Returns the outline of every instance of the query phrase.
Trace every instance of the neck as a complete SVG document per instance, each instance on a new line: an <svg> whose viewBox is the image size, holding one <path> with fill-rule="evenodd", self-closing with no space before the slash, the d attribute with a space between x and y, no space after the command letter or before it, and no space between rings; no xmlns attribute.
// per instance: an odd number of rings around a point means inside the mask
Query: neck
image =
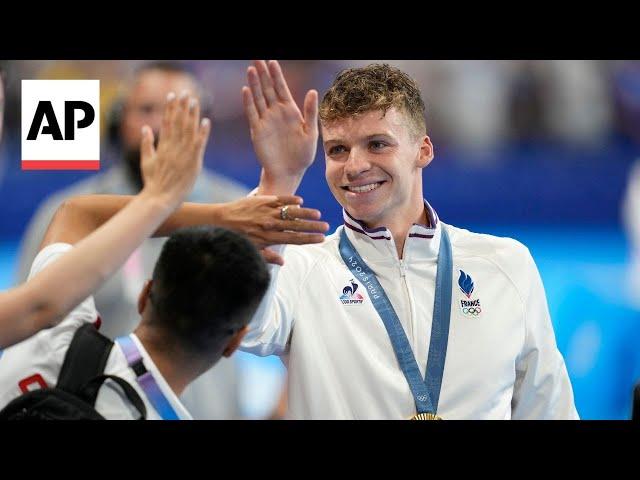
<svg viewBox="0 0 640 480"><path fill-rule="evenodd" d="M185 360L183 353L171 347L174 342L167 342L160 332L143 322L134 332L158 369L170 387L177 396L181 395L187 385L197 378L200 373L194 371L195 369L189 366L189 362Z"/></svg>
<svg viewBox="0 0 640 480"><path fill-rule="evenodd" d="M395 216L393 219L378 221L367 225L368 228L386 227L390 231L395 243L398 256L401 260L403 257L404 245L409 231L415 222L426 225L428 224L426 208L421 198L419 203L413 203L411 208L404 214Z"/></svg>

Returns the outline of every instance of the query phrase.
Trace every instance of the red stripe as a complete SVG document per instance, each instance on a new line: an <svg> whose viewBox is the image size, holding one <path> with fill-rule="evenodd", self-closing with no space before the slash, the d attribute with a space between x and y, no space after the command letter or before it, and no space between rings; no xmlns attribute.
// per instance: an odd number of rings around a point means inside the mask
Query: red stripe
<svg viewBox="0 0 640 480"><path fill-rule="evenodd" d="M100 166L100 160L22 160L22 170L99 170Z"/></svg>

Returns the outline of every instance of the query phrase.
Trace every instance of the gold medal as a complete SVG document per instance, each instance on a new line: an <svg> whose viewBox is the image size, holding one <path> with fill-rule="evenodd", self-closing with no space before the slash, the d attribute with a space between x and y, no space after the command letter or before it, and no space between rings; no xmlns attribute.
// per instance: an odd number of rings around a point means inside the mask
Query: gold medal
<svg viewBox="0 0 640 480"><path fill-rule="evenodd" d="M419 413L410 418L410 420L442 420L442 418L432 413Z"/></svg>

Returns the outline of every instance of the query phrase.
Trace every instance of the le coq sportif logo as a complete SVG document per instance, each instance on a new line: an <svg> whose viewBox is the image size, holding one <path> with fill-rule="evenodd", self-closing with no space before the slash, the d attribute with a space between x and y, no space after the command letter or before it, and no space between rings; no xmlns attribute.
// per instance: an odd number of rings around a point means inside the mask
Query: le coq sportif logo
<svg viewBox="0 0 640 480"><path fill-rule="evenodd" d="M22 124L21 147L22 170L98 170L100 165L100 144L99 105L100 93L99 80L22 80L21 111Z"/></svg>

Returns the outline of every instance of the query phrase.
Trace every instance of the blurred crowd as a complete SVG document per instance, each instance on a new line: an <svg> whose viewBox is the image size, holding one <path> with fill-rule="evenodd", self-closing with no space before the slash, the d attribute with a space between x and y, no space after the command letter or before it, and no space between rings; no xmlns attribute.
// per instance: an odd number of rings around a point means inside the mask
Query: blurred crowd
<svg viewBox="0 0 640 480"><path fill-rule="evenodd" d="M399 61L386 61L406 71L417 80L426 97L428 125L432 136L440 146L454 144L463 148L491 149L510 142L560 142L595 148L618 134L640 143L640 61L540 60L463 61L459 60ZM112 104L118 97L122 82L141 61L51 61L19 61L7 63L8 81L7 130L19 129L18 107L10 102L19 102L19 78L97 78L101 80L101 101L103 120L108 115ZM202 84L215 121L228 122L235 129L246 130L240 94L249 61L208 60L204 61L185 61L196 73ZM316 88L322 94L335 74L344 68L372 63L366 60L350 61L305 61L282 61L294 97L300 101L308 88Z"/></svg>

